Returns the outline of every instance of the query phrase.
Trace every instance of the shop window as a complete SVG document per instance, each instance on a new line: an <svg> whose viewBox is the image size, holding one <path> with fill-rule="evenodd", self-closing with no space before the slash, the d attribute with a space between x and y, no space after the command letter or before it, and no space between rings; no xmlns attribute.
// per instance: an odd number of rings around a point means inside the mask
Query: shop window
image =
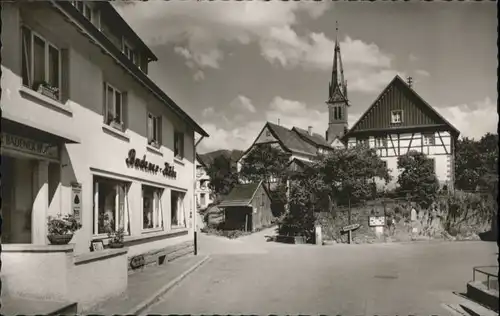
<svg viewBox="0 0 500 316"><path fill-rule="evenodd" d="M163 220L161 198L163 193L163 189L156 188L149 186L144 186L143 184L142 188L143 210L143 229L152 229L159 228L163 227Z"/></svg>
<svg viewBox="0 0 500 316"><path fill-rule="evenodd" d="M184 134L181 132L175 131L174 134L174 155L175 157L180 159L184 158Z"/></svg>
<svg viewBox="0 0 500 316"><path fill-rule="evenodd" d="M109 125L121 131L125 130L124 129L124 118L123 93L109 84L104 82L104 118L105 124Z"/></svg>
<svg viewBox="0 0 500 316"><path fill-rule="evenodd" d="M129 184L125 182L99 177L94 177L94 234L106 234L109 230L116 231L122 227L128 235L129 229L129 215L128 192Z"/></svg>
<svg viewBox="0 0 500 316"><path fill-rule="evenodd" d="M148 118L147 122L148 126L148 144L158 148L161 146L161 118L160 116L156 116L151 113L148 113Z"/></svg>
<svg viewBox="0 0 500 316"><path fill-rule="evenodd" d="M183 216L184 210L184 201L185 193L177 191L171 191L171 214L170 212L171 220L171 226L173 227L177 227L184 226L183 220L184 220Z"/></svg>
<svg viewBox="0 0 500 316"><path fill-rule="evenodd" d="M61 100L61 70L62 66L61 61L61 50L40 35L23 25L22 30L22 81L23 85L42 94L55 100Z"/></svg>

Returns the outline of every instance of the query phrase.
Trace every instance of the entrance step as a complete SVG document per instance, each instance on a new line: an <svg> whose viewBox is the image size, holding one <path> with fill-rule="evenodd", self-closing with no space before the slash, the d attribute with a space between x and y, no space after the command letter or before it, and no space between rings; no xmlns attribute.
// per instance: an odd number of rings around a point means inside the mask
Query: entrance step
<svg viewBox="0 0 500 316"><path fill-rule="evenodd" d="M498 280L493 280L495 281L490 281L489 285L479 281L471 282L467 283L467 297L474 301L479 303L497 312L499 311L499 301ZM495 282L497 284L490 284Z"/></svg>
<svg viewBox="0 0 500 316"><path fill-rule="evenodd" d="M1 310L2 315L64 315L77 314L77 303L62 302L32 299L13 297L4 297L1 301L2 305Z"/></svg>

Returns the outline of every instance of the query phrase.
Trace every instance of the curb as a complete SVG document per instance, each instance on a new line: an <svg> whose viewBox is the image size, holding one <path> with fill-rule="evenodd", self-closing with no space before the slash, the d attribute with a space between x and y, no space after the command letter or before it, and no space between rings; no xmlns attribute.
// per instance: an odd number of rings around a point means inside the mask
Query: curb
<svg viewBox="0 0 500 316"><path fill-rule="evenodd" d="M155 303L158 299L181 281L191 273L193 272L202 265L210 259L209 255L205 256L184 272L173 280L171 281L161 288L151 296L130 310L124 315L138 315L146 309Z"/></svg>

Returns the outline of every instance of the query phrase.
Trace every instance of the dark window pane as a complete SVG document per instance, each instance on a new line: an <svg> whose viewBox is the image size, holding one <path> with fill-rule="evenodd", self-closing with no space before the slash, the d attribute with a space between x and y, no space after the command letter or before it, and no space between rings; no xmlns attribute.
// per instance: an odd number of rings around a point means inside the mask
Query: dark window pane
<svg viewBox="0 0 500 316"><path fill-rule="evenodd" d="M118 121L121 121L122 119L122 104L121 93L117 91L115 91L115 114Z"/></svg>
<svg viewBox="0 0 500 316"><path fill-rule="evenodd" d="M31 34L30 30L25 27L22 27L22 73L23 85L30 87L32 82L31 80Z"/></svg>
<svg viewBox="0 0 500 316"><path fill-rule="evenodd" d="M46 80L45 75L45 41L36 36L34 36L34 83L36 82L38 83L43 82Z"/></svg>
<svg viewBox="0 0 500 316"><path fill-rule="evenodd" d="M59 58L60 58L58 50L51 46L49 46L49 78L48 82L51 86L59 88Z"/></svg>
<svg viewBox="0 0 500 316"><path fill-rule="evenodd" d="M114 118L114 103L113 105L114 90L110 87L108 85L107 90L107 115L108 115L107 119L108 123Z"/></svg>

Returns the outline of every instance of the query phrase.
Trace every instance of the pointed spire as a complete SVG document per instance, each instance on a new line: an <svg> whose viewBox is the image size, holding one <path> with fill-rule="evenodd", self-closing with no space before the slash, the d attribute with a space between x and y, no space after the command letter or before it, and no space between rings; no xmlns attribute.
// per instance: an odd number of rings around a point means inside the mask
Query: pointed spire
<svg viewBox="0 0 500 316"><path fill-rule="evenodd" d="M334 51L332 71L331 81L329 87L329 100L333 97L338 86L341 93L346 99L347 97L346 81L344 80L342 60L341 57L340 46L338 38L338 21L336 21L336 33Z"/></svg>

